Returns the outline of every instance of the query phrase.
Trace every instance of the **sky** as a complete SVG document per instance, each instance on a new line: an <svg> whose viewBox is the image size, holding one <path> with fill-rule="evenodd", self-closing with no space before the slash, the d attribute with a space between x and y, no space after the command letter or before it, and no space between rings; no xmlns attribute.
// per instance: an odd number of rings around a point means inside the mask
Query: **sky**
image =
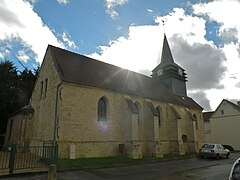
<svg viewBox="0 0 240 180"><path fill-rule="evenodd" d="M240 14L240 0L169 0L94 0L0 0L0 61L11 60L20 72L25 68L34 69L41 65L48 45L49 44L105 62L149 76L151 72L160 62L164 32L166 34L175 62L186 70L188 80L187 85L188 95L201 105L205 111L215 110L222 100L226 99L235 103L240 100L240 22L238 18Z"/></svg>

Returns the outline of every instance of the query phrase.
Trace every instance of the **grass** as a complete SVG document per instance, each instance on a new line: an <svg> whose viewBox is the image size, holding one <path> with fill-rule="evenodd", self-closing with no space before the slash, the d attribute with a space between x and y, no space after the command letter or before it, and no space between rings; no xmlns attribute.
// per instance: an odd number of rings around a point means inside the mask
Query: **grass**
<svg viewBox="0 0 240 180"><path fill-rule="evenodd" d="M165 156L161 158L151 157L144 157L140 159L133 159L126 157L118 156L120 157L110 157L90 158L82 158L71 160L73 159L60 159L59 162L59 168L62 169L75 169L90 168L105 167L120 166L145 163L150 163L166 161L181 159L184 159L196 156L196 154L192 154L190 155L186 155L182 156L178 155L163 155Z"/></svg>

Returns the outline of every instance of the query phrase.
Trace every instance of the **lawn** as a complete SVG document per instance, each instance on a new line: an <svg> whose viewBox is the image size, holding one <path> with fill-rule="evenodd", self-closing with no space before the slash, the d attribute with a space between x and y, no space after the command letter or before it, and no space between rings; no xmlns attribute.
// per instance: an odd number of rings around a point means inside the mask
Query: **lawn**
<svg viewBox="0 0 240 180"><path fill-rule="evenodd" d="M72 169L91 168L102 167L121 166L134 164L147 163L151 163L165 161L188 158L196 156L197 155L186 155L182 156L178 155L165 155L165 156L161 158L149 157L144 157L141 159L133 159L126 157L118 156L120 157L108 157L92 158L88 158L70 159L59 159L59 168L62 169Z"/></svg>

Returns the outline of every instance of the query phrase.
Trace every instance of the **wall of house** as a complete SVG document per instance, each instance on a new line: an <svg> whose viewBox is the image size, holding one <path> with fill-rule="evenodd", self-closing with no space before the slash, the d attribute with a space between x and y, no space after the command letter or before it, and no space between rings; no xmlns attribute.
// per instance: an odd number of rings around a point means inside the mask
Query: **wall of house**
<svg viewBox="0 0 240 180"><path fill-rule="evenodd" d="M68 83L62 83L60 87L60 94L58 108L59 120L58 124L57 139L60 145L60 157L69 158L71 154L75 154L71 157L90 157L111 156L115 156L119 155L119 144L124 144L125 152L128 156L138 158L138 157L156 155L167 154L170 152L175 152L180 153L179 144L182 144L184 153L196 151L195 147L196 143L194 138L197 138L199 142L203 140L203 125L200 125L202 121L200 118L199 122L199 126L194 135L193 134L193 122L191 118L187 116L187 112L186 109L180 106L174 106L182 118L183 119L177 120L173 112L167 110L169 105L169 104L152 100L154 107L160 106L162 110L161 116L161 126L157 127L158 123L154 122L154 117L144 98L135 96L130 97L133 103L136 103L140 111L138 115L131 111L126 101L126 97L122 94L111 91ZM104 96L107 101L107 121L98 121L97 118L98 100ZM183 133L187 135L189 139L189 145L185 147L182 141L182 137ZM156 153L156 139L159 139L160 152ZM170 142L173 142L174 149L170 149ZM169 117L172 117L172 123L169 123ZM198 114L202 113L193 111L194 113ZM192 142L194 148L190 147ZM159 135L155 135L157 131Z"/></svg>
<svg viewBox="0 0 240 180"><path fill-rule="evenodd" d="M8 121L6 135L4 145L7 146L12 144L16 144L20 146L25 146L29 144L29 139L30 137L27 130L32 128L30 126L31 122L31 119L29 115L25 113L19 112L10 117Z"/></svg>
<svg viewBox="0 0 240 180"><path fill-rule="evenodd" d="M218 108L217 110L211 118L210 120L211 128L211 137L213 142L227 145L231 145L235 150L240 150L240 146L239 142L240 136L239 131L240 123L239 118L240 120L240 113L234 108L226 103L223 102Z"/></svg>
<svg viewBox="0 0 240 180"><path fill-rule="evenodd" d="M61 82L59 77L53 61L51 55L50 51L46 52L38 77L35 84L30 103L35 111L27 132L28 135L31 140L30 145L37 145L42 144L42 141L52 141L54 138L54 127L55 119L56 95L59 83Z"/></svg>
<svg viewBox="0 0 240 180"><path fill-rule="evenodd" d="M137 158L144 156L161 156L164 154L175 153L184 154L190 152L195 152L200 144L204 141L202 116L200 111L190 109L188 110L184 107L155 100L148 100L153 104L154 108L159 107L161 110L161 125L159 126L157 118L146 103L146 99L142 97L127 95L112 91L93 87L64 82L61 82L51 56L50 50L45 56L41 69L32 94L31 104L35 111L29 125L27 123L26 140L29 140L31 145L38 145L45 141L52 141L56 140L59 144L59 154L61 158L99 157L120 155L119 149L119 145L124 145L124 154L130 157ZM103 97L107 100L107 121L97 121L98 100ZM125 98L130 98L133 103L138 107L140 113L133 113ZM196 114L197 118L196 123L191 118L188 111L192 114ZM173 111L170 106L174 107L180 117L179 119ZM183 142L182 135L186 135L188 138L187 142Z"/></svg>
<svg viewBox="0 0 240 180"><path fill-rule="evenodd" d="M240 120L240 115L236 116L228 117L216 118L211 119L211 125L212 129L211 132L212 140L213 142L227 145L231 145L235 150L240 150L240 146L239 142L240 136L238 132L239 132L240 123L239 118Z"/></svg>
<svg viewBox="0 0 240 180"><path fill-rule="evenodd" d="M9 118L7 126L5 139L4 144L6 146L13 144L18 144L20 140L21 134L22 120L22 116L19 114L17 114L17 115L10 118Z"/></svg>
<svg viewBox="0 0 240 180"><path fill-rule="evenodd" d="M211 129L210 121L208 120L209 121L204 121L204 126L205 138L206 142L209 142L207 143L212 142L212 138Z"/></svg>

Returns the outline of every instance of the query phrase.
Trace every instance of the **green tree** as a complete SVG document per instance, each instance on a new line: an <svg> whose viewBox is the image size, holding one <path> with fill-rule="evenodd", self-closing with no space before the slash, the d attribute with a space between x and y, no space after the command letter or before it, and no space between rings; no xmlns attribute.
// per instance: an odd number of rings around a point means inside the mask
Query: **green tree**
<svg viewBox="0 0 240 180"><path fill-rule="evenodd" d="M3 142L3 139L1 139L2 135L5 134L9 115L12 113L29 104L29 102L36 78L39 72L39 68L33 70L33 72L30 70L26 69L21 72L18 72L16 68L12 62L10 61L0 61L0 116L0 146Z"/></svg>
<svg viewBox="0 0 240 180"><path fill-rule="evenodd" d="M8 115L13 112L20 108L18 101L19 84L19 80L16 67L14 66L12 62L8 61L1 61L0 64L0 112L0 134L4 134L5 132L7 123Z"/></svg>
<svg viewBox="0 0 240 180"><path fill-rule="evenodd" d="M34 85L38 72L38 70L34 70L34 74L31 70L26 69L20 73L19 78L19 91L18 95L19 101L19 105L23 107L24 106L29 104L29 100L31 96L31 95Z"/></svg>

